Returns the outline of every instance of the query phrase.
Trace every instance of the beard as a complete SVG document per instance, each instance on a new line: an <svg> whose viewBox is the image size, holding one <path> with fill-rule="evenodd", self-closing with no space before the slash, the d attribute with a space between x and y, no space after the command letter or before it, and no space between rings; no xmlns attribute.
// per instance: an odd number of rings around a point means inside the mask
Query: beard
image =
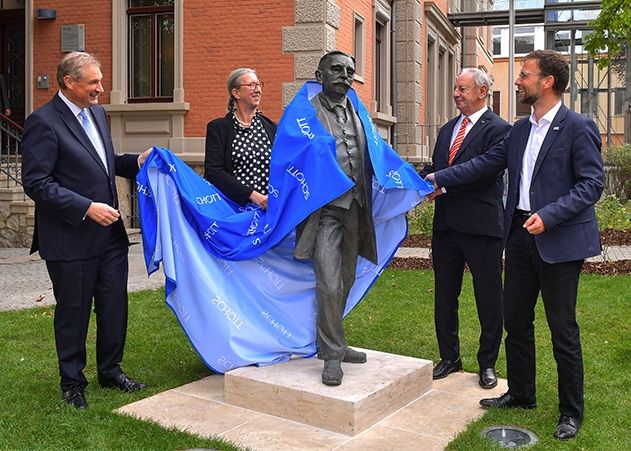
<svg viewBox="0 0 631 451"><path fill-rule="evenodd" d="M524 94L519 96L518 100L522 103L530 106L534 105L540 96L538 95L540 94L529 94L525 92L524 93Z"/></svg>

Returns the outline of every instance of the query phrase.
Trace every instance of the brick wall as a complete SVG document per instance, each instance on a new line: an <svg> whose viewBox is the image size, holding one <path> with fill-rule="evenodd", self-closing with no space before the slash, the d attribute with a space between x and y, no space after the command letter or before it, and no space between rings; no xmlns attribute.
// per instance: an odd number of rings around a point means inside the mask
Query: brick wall
<svg viewBox="0 0 631 451"><path fill-rule="evenodd" d="M354 52L354 23L355 13L365 19L364 24L365 35L364 38L364 52L365 56L364 65L364 82L356 81L352 86L356 90L362 101L367 108L371 105L373 85L372 86L373 74L373 50L374 26L373 1L369 0L357 0L352 2L342 1L337 2L340 7L340 26L336 34L336 43L337 49L352 55Z"/></svg>
<svg viewBox="0 0 631 451"><path fill-rule="evenodd" d="M92 0L89 4L72 0L33 0L33 11L42 8L56 9L56 20L34 20L33 27L33 73L26 75L35 78L39 74L46 73L49 77L49 89L35 89L33 96L33 107L37 108L47 102L57 92L56 71L59 60L64 56L61 52L61 29L62 25L79 24L85 24L85 43L86 51L93 53L102 61L103 85L105 91L100 98L100 103L108 103L111 86L112 37L111 0Z"/></svg>
<svg viewBox="0 0 631 451"><path fill-rule="evenodd" d="M265 84L261 105L262 112L276 121L281 118L282 108L281 82L293 80L294 66L293 55L282 53L282 27L294 25L294 0L259 0L212 3L202 0L187 0L184 11L184 78L185 100L191 107L185 118L185 136L205 136L206 125L209 121L226 113L227 92L226 83L227 75L234 69L240 67L250 67L256 70L258 76Z"/></svg>

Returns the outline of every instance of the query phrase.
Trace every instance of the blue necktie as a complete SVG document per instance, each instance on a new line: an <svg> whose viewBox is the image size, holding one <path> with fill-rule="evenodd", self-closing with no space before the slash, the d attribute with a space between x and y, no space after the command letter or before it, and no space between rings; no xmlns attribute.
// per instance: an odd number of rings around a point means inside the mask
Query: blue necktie
<svg viewBox="0 0 631 451"><path fill-rule="evenodd" d="M108 169L106 156L104 147L98 132L93 124L88 117L87 109L82 109L79 115L83 127L102 161L105 168L109 174Z"/></svg>

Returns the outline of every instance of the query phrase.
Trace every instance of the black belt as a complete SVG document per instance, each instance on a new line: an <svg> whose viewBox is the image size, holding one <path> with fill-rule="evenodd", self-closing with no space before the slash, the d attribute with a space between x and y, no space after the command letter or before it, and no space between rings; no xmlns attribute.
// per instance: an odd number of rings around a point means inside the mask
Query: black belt
<svg viewBox="0 0 631 451"><path fill-rule="evenodd" d="M528 219L528 218L532 216L532 213L527 211L516 209L514 214L514 218L517 219L523 220L524 221Z"/></svg>

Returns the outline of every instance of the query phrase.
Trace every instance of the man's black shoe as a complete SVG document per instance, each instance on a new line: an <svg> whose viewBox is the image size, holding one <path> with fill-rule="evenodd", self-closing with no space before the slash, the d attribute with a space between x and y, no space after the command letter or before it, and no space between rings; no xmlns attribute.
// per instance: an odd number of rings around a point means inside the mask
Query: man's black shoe
<svg viewBox="0 0 631 451"><path fill-rule="evenodd" d="M498 382L496 373L495 368L491 367L485 368L480 370L479 377L479 384L482 388L489 389L496 387Z"/></svg>
<svg viewBox="0 0 631 451"><path fill-rule="evenodd" d="M462 364L461 359L458 359L454 361L448 360L442 360L434 367L432 376L434 380L444 378L451 373L462 370Z"/></svg>
<svg viewBox="0 0 631 451"><path fill-rule="evenodd" d="M349 363L366 363L367 359L366 353L354 350L355 349L347 348L346 349L342 362Z"/></svg>
<svg viewBox="0 0 631 451"><path fill-rule="evenodd" d="M483 399L479 402L482 407L489 408L515 408L534 409L537 403L521 400L514 397L508 393L503 393L500 397L494 398L487 398Z"/></svg>
<svg viewBox="0 0 631 451"><path fill-rule="evenodd" d="M99 378L99 383L102 387L107 388L116 388L128 392L133 392L142 390L146 388L146 384L136 381L130 378L126 374L122 373L117 376L113 378L104 380Z"/></svg>
<svg viewBox="0 0 631 451"><path fill-rule="evenodd" d="M322 375L322 380L323 384L331 386L336 386L341 384L343 376L343 372L341 368L341 362L338 360L327 360L324 364Z"/></svg>
<svg viewBox="0 0 631 451"><path fill-rule="evenodd" d="M554 435L555 438L561 440L567 440L575 437L577 434L581 425L581 420L577 418L564 415L561 415L556 428Z"/></svg>
<svg viewBox="0 0 631 451"><path fill-rule="evenodd" d="M63 399L64 402L74 407L78 410L84 410L88 408L88 406L83 389L78 387L74 387L62 393Z"/></svg>

